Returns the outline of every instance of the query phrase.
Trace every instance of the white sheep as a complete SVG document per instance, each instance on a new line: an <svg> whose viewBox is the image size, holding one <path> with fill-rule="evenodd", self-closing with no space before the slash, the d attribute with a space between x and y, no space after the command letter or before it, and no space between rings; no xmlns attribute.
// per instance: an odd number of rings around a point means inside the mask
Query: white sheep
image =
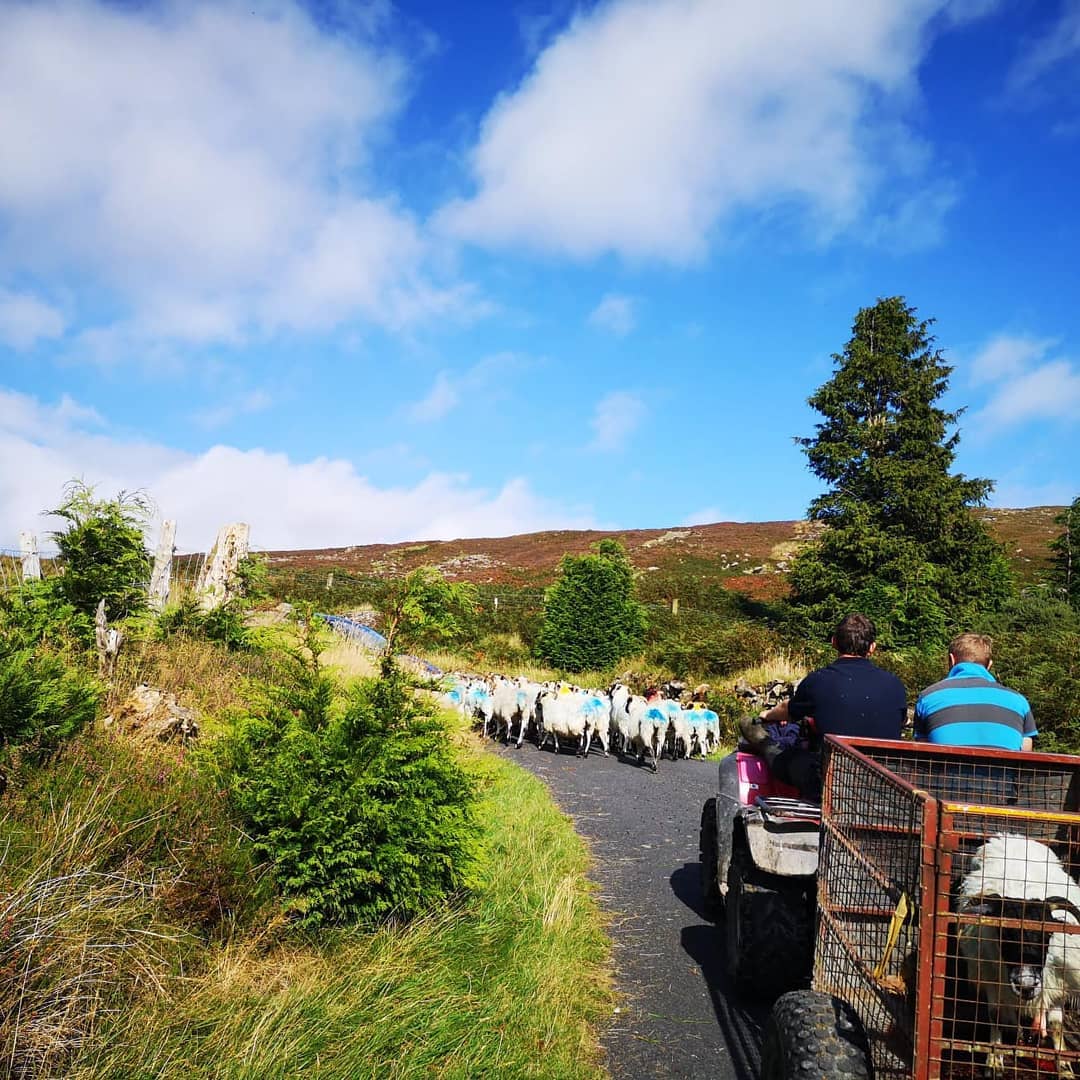
<svg viewBox="0 0 1080 1080"><path fill-rule="evenodd" d="M584 753L587 758L593 737L600 742L605 757L608 756L611 714L611 703L606 694L600 691L592 690L583 692L581 704L581 708L586 720L586 729Z"/></svg>
<svg viewBox="0 0 1080 1080"><path fill-rule="evenodd" d="M492 722L494 713L490 687L485 680L478 678L472 678L466 685L464 699L464 712L469 715L482 720L482 731L485 738L488 733L488 726Z"/></svg>
<svg viewBox="0 0 1080 1080"><path fill-rule="evenodd" d="M658 702L648 702L645 698L634 695L630 697L627 703L628 723L627 728L629 737L627 748L636 753L638 764L643 765L646 751L651 754L653 772L657 771L658 763L666 737L669 723L666 709L662 708Z"/></svg>
<svg viewBox="0 0 1080 1080"><path fill-rule="evenodd" d="M670 699L664 699L661 703L661 707L665 709L668 717L668 733L671 739L671 756L673 760L689 757L692 739L692 731L688 711L683 709L678 701Z"/></svg>
<svg viewBox="0 0 1080 1080"><path fill-rule="evenodd" d="M537 749L542 749L550 735L553 741L555 753L559 752L559 737L575 741L579 753L583 744L587 723L581 704L580 694L567 684L560 684L555 688L543 689L537 700L538 715L543 726Z"/></svg>
<svg viewBox="0 0 1080 1080"><path fill-rule="evenodd" d="M958 932L960 954L964 960L968 979L976 986L990 1013L992 1044L1001 1044L1003 1028L1018 1028L1022 1018L1030 1021L1041 1034L1049 1032L1056 1052L1064 1050L1063 1008L1067 993L1080 991L1080 943L1075 936L1046 929L1046 923L1054 920L1080 926L1080 886L1066 873L1054 851L1041 842L1013 834L1000 834L990 837L973 855L971 867L960 883L958 912L989 917L986 921L963 924ZM996 1047L987 1054L986 1068L995 1076L1005 1069L1005 1053ZM998 925L999 919L1013 919L1029 924L1018 928ZM1060 1074L1072 1076L1071 1062L1062 1061Z"/></svg>
<svg viewBox="0 0 1080 1080"><path fill-rule="evenodd" d="M609 731L612 748L620 755L628 748L634 733L631 729L631 723L628 706L632 695L630 689L624 684L617 681L606 691L610 702L610 714Z"/></svg>
<svg viewBox="0 0 1080 1080"><path fill-rule="evenodd" d="M509 742L514 721L521 722L525 703L525 695L518 679L498 675L493 679L492 698L492 709L496 738L501 728L504 736L504 742Z"/></svg>

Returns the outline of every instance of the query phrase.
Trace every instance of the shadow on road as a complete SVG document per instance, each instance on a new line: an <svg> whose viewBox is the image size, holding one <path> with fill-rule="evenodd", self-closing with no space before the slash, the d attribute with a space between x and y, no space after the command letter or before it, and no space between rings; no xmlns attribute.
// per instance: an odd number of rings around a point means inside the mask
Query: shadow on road
<svg viewBox="0 0 1080 1080"><path fill-rule="evenodd" d="M770 1010L769 1003L740 1001L726 975L722 927L703 920L702 924L684 927L681 933L681 944L684 950L699 967L705 980L716 1016L731 1058L732 1069L738 1080L757 1080L760 1072L762 1031ZM699 863L688 863L672 873L670 880L672 891L679 900L704 920Z"/></svg>
<svg viewBox="0 0 1080 1080"><path fill-rule="evenodd" d="M681 902L703 920L707 921L703 906L700 878L701 874L701 868L698 862L684 864L681 868L675 870L670 877L670 882L673 893Z"/></svg>

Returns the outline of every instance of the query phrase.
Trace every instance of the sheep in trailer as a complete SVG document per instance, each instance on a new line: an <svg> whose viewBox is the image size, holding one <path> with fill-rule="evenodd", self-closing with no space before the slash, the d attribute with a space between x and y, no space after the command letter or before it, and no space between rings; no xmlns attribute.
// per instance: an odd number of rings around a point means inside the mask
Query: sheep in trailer
<svg viewBox="0 0 1080 1080"><path fill-rule="evenodd" d="M1005 1070L1005 1053L1000 1047L1005 1028L1017 1032L1022 1021L1029 1021L1040 1035L1050 1034L1055 1051L1060 1053L1065 1047L1063 1029L1065 996L1080 991L1080 941L1074 935L1055 931L1045 924L1056 921L1080 926L1080 886L1065 871L1055 853L1043 843L1016 834L1001 834L990 837L973 855L971 867L960 883L958 912L986 917L978 922L965 922L958 931L958 945L967 978L976 988L990 1015L992 1049L987 1054L986 1067L996 1077ZM1061 1061L1060 1074L1073 1075L1070 1061ZM1001 925L999 920L1017 920L1021 926Z"/></svg>

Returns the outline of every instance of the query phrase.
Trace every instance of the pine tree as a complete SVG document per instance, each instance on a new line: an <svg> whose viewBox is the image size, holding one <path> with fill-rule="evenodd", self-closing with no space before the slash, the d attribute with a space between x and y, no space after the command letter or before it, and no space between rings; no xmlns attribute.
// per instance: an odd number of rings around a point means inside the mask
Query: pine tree
<svg viewBox="0 0 1080 1080"><path fill-rule="evenodd" d="M936 404L947 389L952 368L944 362L928 327L902 297L891 297L858 311L849 343L833 359L836 366L833 376L808 401L823 417L814 437L797 440L807 455L811 471L830 487L810 504L809 517L827 527L818 542L799 554L791 571L794 607L809 629L823 634L848 610L861 610L876 621L882 644L940 644L954 628L967 628L986 610L996 610L1013 590L1005 552L971 511L989 495L993 482L951 473L960 434L953 429L962 411L948 412Z"/></svg>
<svg viewBox="0 0 1080 1080"><path fill-rule="evenodd" d="M565 556L561 565L560 577L545 595L544 619L537 645L538 656L557 668L572 672L606 669L638 649L643 641L645 622L643 609L636 599L632 568L624 548L618 541L606 539L595 545L593 552L580 556Z"/></svg>
<svg viewBox="0 0 1080 1080"><path fill-rule="evenodd" d="M1051 581L1062 589L1066 601L1075 609L1080 611L1080 497L1078 495L1067 509L1055 517L1054 522L1064 529L1049 545L1052 552Z"/></svg>

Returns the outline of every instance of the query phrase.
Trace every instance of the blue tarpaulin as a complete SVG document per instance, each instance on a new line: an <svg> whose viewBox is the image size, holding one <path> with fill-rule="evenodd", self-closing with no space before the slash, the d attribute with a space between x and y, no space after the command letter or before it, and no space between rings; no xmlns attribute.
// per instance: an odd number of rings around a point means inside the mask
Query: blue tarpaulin
<svg viewBox="0 0 1080 1080"><path fill-rule="evenodd" d="M385 637L370 627L346 616L316 613L316 616L324 620L337 633L377 653L385 652L388 642ZM428 675L439 675L443 672L435 665L418 657L406 655L399 658L410 663Z"/></svg>
<svg viewBox="0 0 1080 1080"><path fill-rule="evenodd" d="M373 629L359 622L344 616L316 613L317 617L325 620L332 629L343 636L381 654L385 650L388 643L385 637Z"/></svg>

